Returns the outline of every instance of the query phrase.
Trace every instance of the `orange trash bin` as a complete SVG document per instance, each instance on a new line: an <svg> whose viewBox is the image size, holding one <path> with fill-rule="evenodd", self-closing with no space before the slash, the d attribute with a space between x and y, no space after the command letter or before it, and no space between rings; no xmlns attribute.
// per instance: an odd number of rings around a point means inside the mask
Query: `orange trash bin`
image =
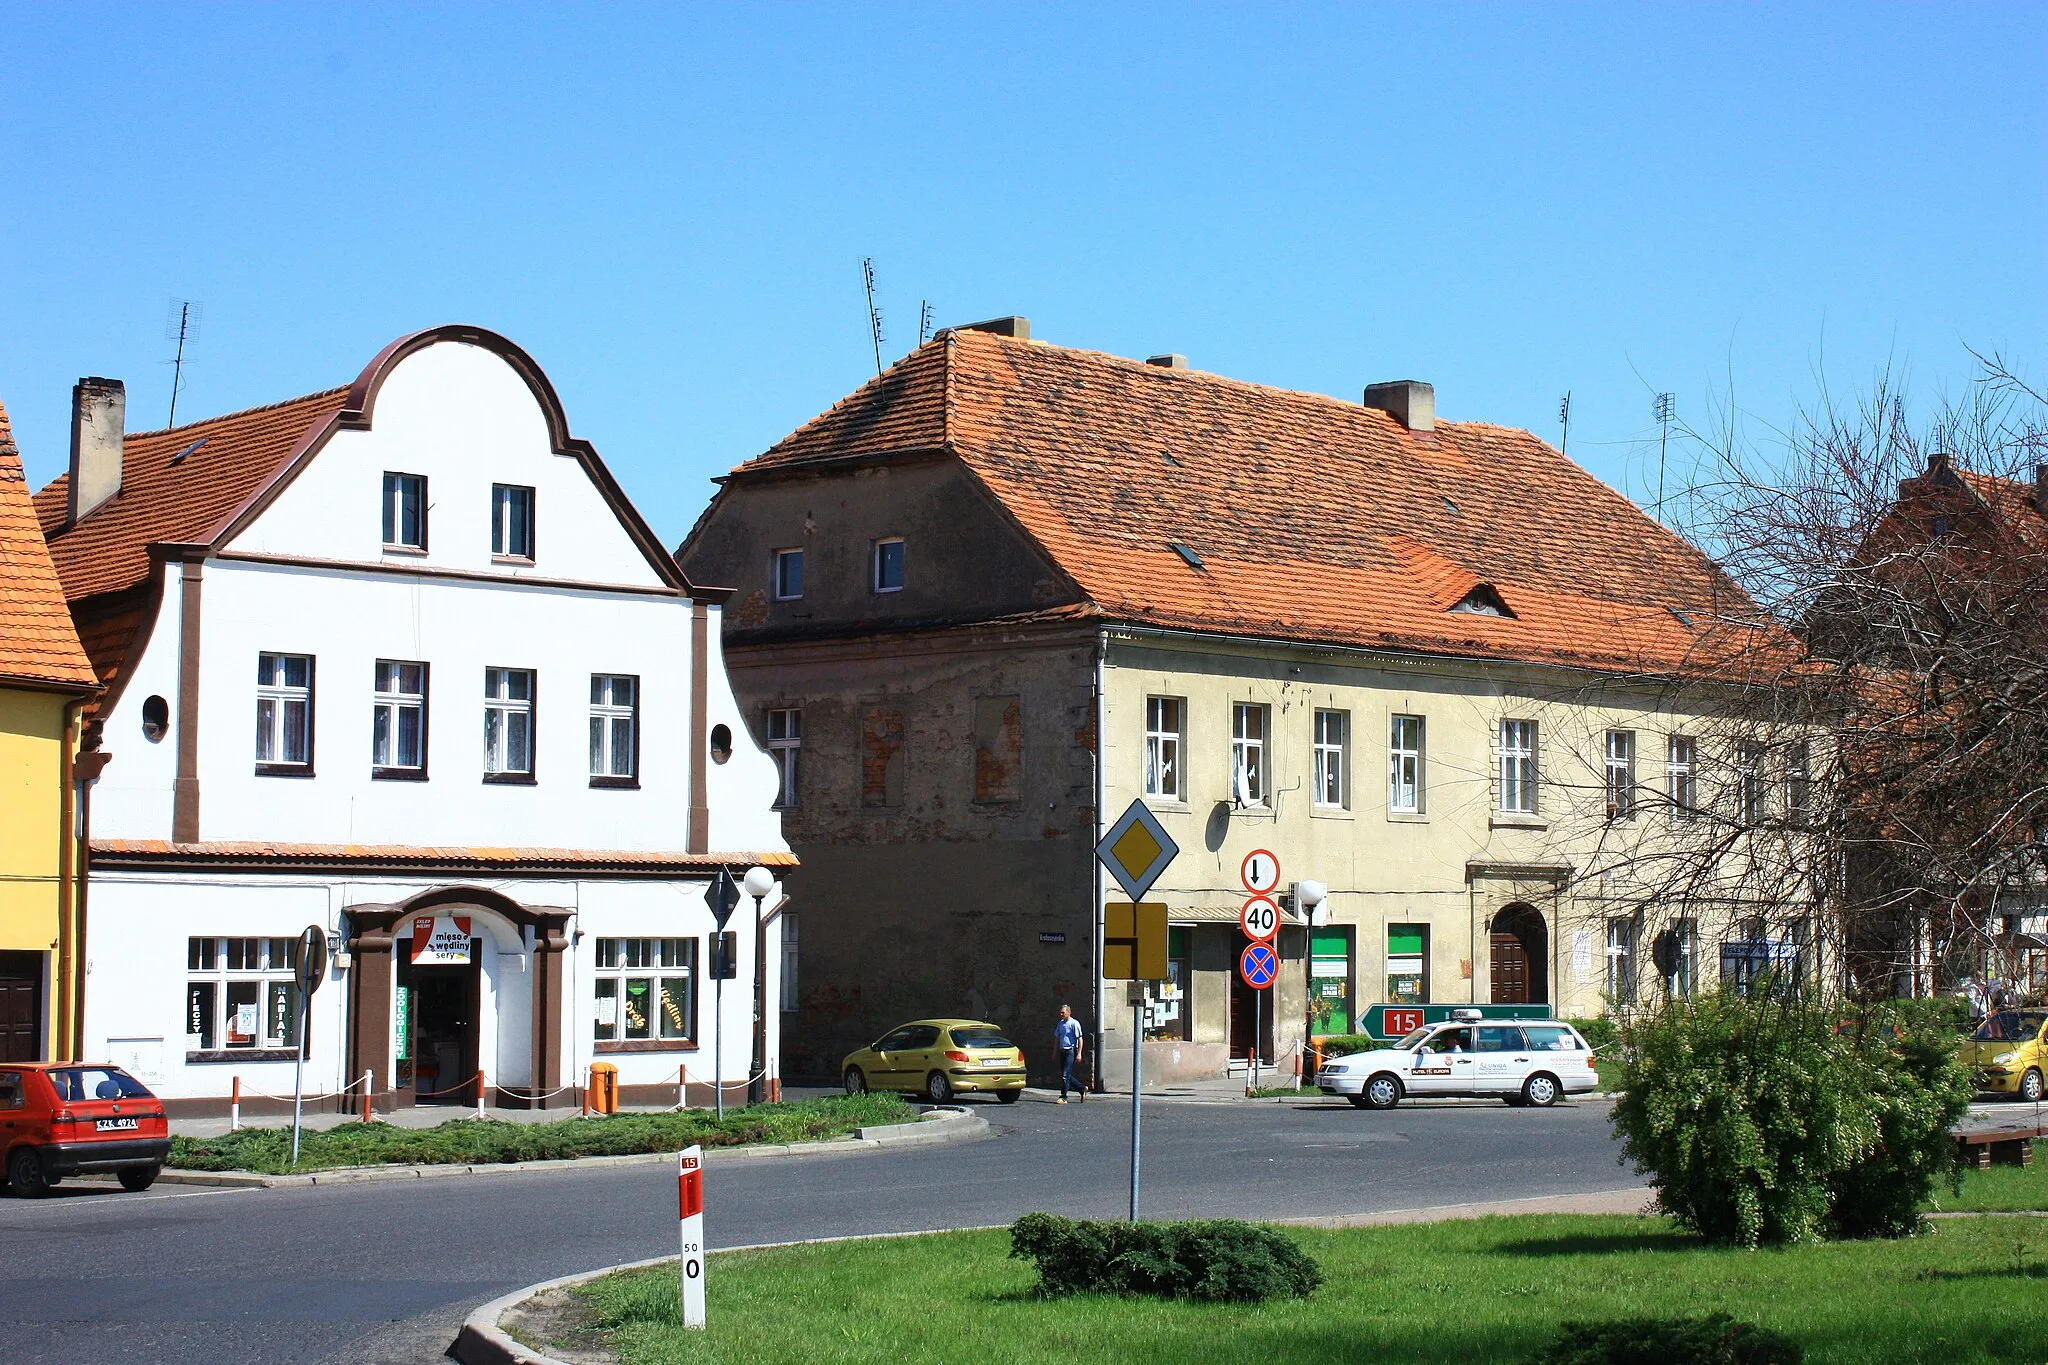
<svg viewBox="0 0 2048 1365"><path fill-rule="evenodd" d="M597 1062L590 1065L590 1088L592 1109L599 1113L609 1115L617 1113L618 1103L618 1070L615 1064Z"/></svg>

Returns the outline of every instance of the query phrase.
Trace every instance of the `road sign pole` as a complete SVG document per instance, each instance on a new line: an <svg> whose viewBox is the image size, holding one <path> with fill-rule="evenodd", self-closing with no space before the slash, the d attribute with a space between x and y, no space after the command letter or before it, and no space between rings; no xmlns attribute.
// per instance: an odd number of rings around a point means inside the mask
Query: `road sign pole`
<svg viewBox="0 0 2048 1365"><path fill-rule="evenodd" d="M722 1120L724 1113L724 1081L722 1065L722 1018L723 965L721 961L715 983L714 1028L714 1082L716 1094L715 1104L717 1117ZM722 958L722 936L720 936L720 950Z"/></svg>
<svg viewBox="0 0 2048 1365"><path fill-rule="evenodd" d="M1130 1164L1129 1219L1133 1223L1139 1221L1141 1157L1142 1032L1144 1011L1144 984L1134 980L1129 988L1133 1007L1133 1061Z"/></svg>
<svg viewBox="0 0 2048 1365"><path fill-rule="evenodd" d="M300 1155L303 1095L303 1068L305 1057L305 1042L309 1012L310 992L300 990L300 1016L295 1063L293 1139L292 1144L292 1164L296 1166Z"/></svg>
<svg viewBox="0 0 2048 1365"><path fill-rule="evenodd" d="M1254 1093L1259 1087L1263 1018L1262 1020L1263 990L1255 990L1254 996L1255 1006L1253 1037L1251 1045L1252 1063L1251 1067L1252 1081L1252 1089Z"/></svg>

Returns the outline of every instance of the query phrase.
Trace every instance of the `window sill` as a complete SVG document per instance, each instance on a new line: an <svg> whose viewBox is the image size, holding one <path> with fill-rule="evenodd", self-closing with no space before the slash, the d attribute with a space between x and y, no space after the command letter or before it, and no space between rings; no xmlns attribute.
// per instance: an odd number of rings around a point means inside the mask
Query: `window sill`
<svg viewBox="0 0 2048 1365"><path fill-rule="evenodd" d="M424 545L413 545L386 543L381 546L383 553L388 554L416 557L425 557L428 552Z"/></svg>
<svg viewBox="0 0 2048 1365"><path fill-rule="evenodd" d="M1350 820L1355 818L1355 813L1348 808L1337 806L1312 805L1310 809L1310 815L1312 819L1329 819Z"/></svg>
<svg viewBox="0 0 2048 1365"><path fill-rule="evenodd" d="M485 785L536 785L535 775L529 772L524 773L502 772L502 773L485 773L482 779Z"/></svg>
<svg viewBox="0 0 2048 1365"><path fill-rule="evenodd" d="M424 768L387 768L373 767L371 776L373 780L384 781L403 781L424 782L428 780L428 771Z"/></svg>
<svg viewBox="0 0 2048 1365"><path fill-rule="evenodd" d="M1147 808L1155 812L1164 813L1192 814L1192 806L1187 802L1172 798L1146 796L1142 798Z"/></svg>
<svg viewBox="0 0 2048 1365"><path fill-rule="evenodd" d="M595 1054L622 1054L668 1052L696 1052L702 1049L697 1042L686 1040L594 1040L592 1047Z"/></svg>
<svg viewBox="0 0 2048 1365"><path fill-rule="evenodd" d="M640 786L637 776L592 776L589 780L589 786L594 789L637 790Z"/></svg>
<svg viewBox="0 0 2048 1365"><path fill-rule="evenodd" d="M1394 823L1425 824L1429 821L1428 813L1421 811L1390 811L1385 814L1386 821Z"/></svg>
<svg viewBox="0 0 2048 1365"><path fill-rule="evenodd" d="M520 567L533 567L536 561L532 557L528 556L493 554L491 560L492 564Z"/></svg>
<svg viewBox="0 0 2048 1365"><path fill-rule="evenodd" d="M252 1048L188 1050L183 1057L187 1065L259 1062L294 1062L299 1056L297 1048Z"/></svg>
<svg viewBox="0 0 2048 1365"><path fill-rule="evenodd" d="M316 774L311 764L283 764L258 762L254 768L254 775L263 777L313 778Z"/></svg>
<svg viewBox="0 0 2048 1365"><path fill-rule="evenodd" d="M1242 806L1233 806L1230 811L1230 818L1272 821L1277 817L1276 809L1262 803Z"/></svg>
<svg viewBox="0 0 2048 1365"><path fill-rule="evenodd" d="M1497 811L1490 813L1489 826L1494 829L1519 829L1535 831L1547 830L1550 823L1548 819L1536 814Z"/></svg>

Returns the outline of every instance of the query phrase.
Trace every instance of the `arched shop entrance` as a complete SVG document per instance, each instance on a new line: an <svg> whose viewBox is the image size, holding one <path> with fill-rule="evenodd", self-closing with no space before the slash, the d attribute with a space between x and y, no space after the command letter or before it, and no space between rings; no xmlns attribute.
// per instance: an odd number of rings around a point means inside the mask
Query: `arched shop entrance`
<svg viewBox="0 0 2048 1365"><path fill-rule="evenodd" d="M348 985L349 1075L371 1071L378 1105L444 1104L554 1107L578 1102L575 1093L548 1096L563 1085L562 999L566 984L569 910L524 906L501 893L474 887L442 887L393 905L351 905L349 947L355 958Z"/></svg>
<svg viewBox="0 0 2048 1365"><path fill-rule="evenodd" d="M1547 931L1541 913L1526 903L1514 903L1502 909L1492 920L1490 963L1491 1002L1495 1004L1539 1004L1548 1002L1547 959Z"/></svg>

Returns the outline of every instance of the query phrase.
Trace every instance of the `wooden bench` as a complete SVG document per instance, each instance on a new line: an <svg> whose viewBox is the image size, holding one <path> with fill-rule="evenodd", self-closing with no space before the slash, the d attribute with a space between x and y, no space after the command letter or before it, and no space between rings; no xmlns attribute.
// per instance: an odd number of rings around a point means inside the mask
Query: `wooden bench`
<svg viewBox="0 0 2048 1365"><path fill-rule="evenodd" d="M2048 1135L2048 1128L2036 1123L2030 1126L2015 1128L2009 1127L1959 1134L1955 1137L1962 1166L1967 1169L1986 1169L1994 1165L2032 1166L2032 1140Z"/></svg>

